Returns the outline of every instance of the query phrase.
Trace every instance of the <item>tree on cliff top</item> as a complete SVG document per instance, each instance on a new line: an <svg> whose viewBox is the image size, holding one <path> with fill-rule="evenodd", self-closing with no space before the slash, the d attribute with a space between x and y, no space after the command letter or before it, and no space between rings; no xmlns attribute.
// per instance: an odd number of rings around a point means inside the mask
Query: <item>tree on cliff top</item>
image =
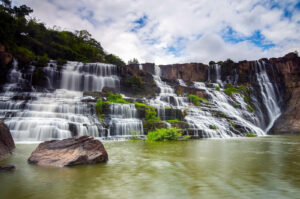
<svg viewBox="0 0 300 199"><path fill-rule="evenodd" d="M25 5L11 7L11 0L0 0L0 43L6 47L7 51L18 57L25 57L30 58L29 61L45 55L51 59L59 59L88 62L104 62L122 66L126 64L118 57L114 55L105 53L99 41L98 43L87 30L81 30L73 32L65 31L60 31L56 28L47 28L44 23L39 22L35 19L32 18L28 19L27 17L33 10L29 7ZM24 53L21 55L18 53Z"/></svg>

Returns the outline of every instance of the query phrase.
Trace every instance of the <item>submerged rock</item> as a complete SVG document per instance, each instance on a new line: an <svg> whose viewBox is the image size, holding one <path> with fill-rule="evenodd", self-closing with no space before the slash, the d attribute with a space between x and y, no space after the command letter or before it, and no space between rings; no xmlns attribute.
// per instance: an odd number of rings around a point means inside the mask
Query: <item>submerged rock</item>
<svg viewBox="0 0 300 199"><path fill-rule="evenodd" d="M0 166L0 171L13 171L17 168L13 165L7 165L3 166Z"/></svg>
<svg viewBox="0 0 300 199"><path fill-rule="evenodd" d="M29 163L41 165L46 165L62 167L65 166L72 166L86 164L93 164L102 162L106 162L108 159L108 155L103 145L100 141L88 136L82 136L82 137L63 139L65 140L57 140L47 141L40 144L32 153L28 160Z"/></svg>
<svg viewBox="0 0 300 199"><path fill-rule="evenodd" d="M12 151L15 147L15 145L9 129L0 119L0 160L4 159L10 155Z"/></svg>

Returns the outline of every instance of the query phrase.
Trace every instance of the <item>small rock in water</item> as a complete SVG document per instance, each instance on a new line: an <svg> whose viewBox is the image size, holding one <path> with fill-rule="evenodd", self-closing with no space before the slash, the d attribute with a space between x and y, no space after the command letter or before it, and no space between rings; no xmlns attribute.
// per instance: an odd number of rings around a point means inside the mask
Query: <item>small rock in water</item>
<svg viewBox="0 0 300 199"><path fill-rule="evenodd" d="M103 145L100 141L88 136L80 136L82 137L67 138L69 139L47 141L40 144L32 153L28 160L29 163L41 165L46 165L62 167L65 166L72 166L86 164L93 164L102 162L106 162L108 159L108 155Z"/></svg>
<svg viewBox="0 0 300 199"><path fill-rule="evenodd" d="M3 166L0 166L0 171L13 171L17 168L13 165L7 165Z"/></svg>

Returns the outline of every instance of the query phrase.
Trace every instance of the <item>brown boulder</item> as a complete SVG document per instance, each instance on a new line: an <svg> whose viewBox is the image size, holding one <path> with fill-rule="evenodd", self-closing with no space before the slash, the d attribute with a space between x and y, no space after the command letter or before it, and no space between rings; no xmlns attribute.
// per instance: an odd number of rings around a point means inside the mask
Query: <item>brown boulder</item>
<svg viewBox="0 0 300 199"><path fill-rule="evenodd" d="M86 164L93 164L102 162L106 162L108 159L108 155L103 145L100 141L88 136L82 136L82 137L63 139L65 140L57 140L47 141L40 144L32 153L28 160L29 163L41 165L46 165L62 167L65 166L72 166Z"/></svg>
<svg viewBox="0 0 300 199"><path fill-rule="evenodd" d="M11 154L12 151L15 147L15 145L9 129L1 120L0 123L0 160L4 159Z"/></svg>

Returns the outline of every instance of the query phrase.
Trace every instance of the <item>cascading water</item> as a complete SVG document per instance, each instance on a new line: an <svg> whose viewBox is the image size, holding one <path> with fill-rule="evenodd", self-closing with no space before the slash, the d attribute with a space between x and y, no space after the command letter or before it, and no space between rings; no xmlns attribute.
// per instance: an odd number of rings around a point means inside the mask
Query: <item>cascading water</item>
<svg viewBox="0 0 300 199"><path fill-rule="evenodd" d="M97 63L86 64L78 62L68 62L65 69L62 73L62 80L61 87L68 90L83 91L101 91L105 87L115 88L119 88L119 79L117 75L117 66L109 64Z"/></svg>
<svg viewBox="0 0 300 199"><path fill-rule="evenodd" d="M266 66L265 62L261 61L256 61L255 64L255 73L257 81L259 87L260 95L262 99L264 105L267 112L268 120L268 124L265 129L267 133L272 127L277 118L280 116L281 112L280 108L278 104L279 99L277 99L277 96L279 96L279 92L278 88L276 84L271 82L269 77L266 71Z"/></svg>
<svg viewBox="0 0 300 199"><path fill-rule="evenodd" d="M173 88L170 86L165 82L161 80L161 71L160 67L155 65L154 68L155 75L154 73L153 78L157 86L159 87L160 91L159 95L154 99L151 99L149 103L150 105L155 107L157 109L158 115L158 116L164 120L166 118L165 113L166 106L167 107L182 107L186 106L186 98L177 96Z"/></svg>
<svg viewBox="0 0 300 199"><path fill-rule="evenodd" d="M103 123L98 120L94 108L94 97L83 97L83 91L101 91L105 86L119 90L119 79L116 66L108 64L85 64L77 62L69 62L59 71L54 61L50 62L47 66L42 69L46 75L47 80L44 92L38 92L30 85L35 66L29 66L26 70L18 68L18 64L15 60L8 76L8 83L4 85L0 94L0 118L9 126L15 141L39 141L53 139L60 139L78 135L89 135L97 137L107 136L112 137L125 137L133 135L144 135L142 121L137 118L137 111L133 104L122 104L110 103L107 126L103 128ZM193 105L187 97L178 96L173 88L161 79L161 69L158 65L154 67L153 79L161 91L155 98L148 101L149 105L156 107L160 118L166 120L165 109L180 109L186 113L185 119L189 125L188 134L200 137L231 137L244 135L248 132L253 132L260 136L265 134L263 130L268 131L281 112L278 103L278 88L276 84L271 82L266 71L266 66L264 62L255 62L255 76L257 80L258 94L260 100L265 108L267 115L266 125L261 125L259 117L247 110L247 105L244 101L242 94L235 94L231 97L227 96L224 92L220 65L209 66L208 84L201 82L194 82L193 87L203 93L208 99L210 103L201 103L200 107ZM179 78L177 83L184 88L192 87ZM236 72L234 78L226 77L225 83L232 79L236 82L238 77ZM138 69L144 69L141 64ZM222 87L218 91L215 87Z"/></svg>
<svg viewBox="0 0 300 199"><path fill-rule="evenodd" d="M130 136L134 135L135 136L144 135L143 129L143 125L141 120L137 119L137 111L134 104L119 104L114 103L110 104L110 115L111 119L109 125L109 136L115 136L113 137L120 136Z"/></svg>
<svg viewBox="0 0 300 199"><path fill-rule="evenodd" d="M208 82L217 83L221 84L222 85L223 83L221 79L221 66L218 64L214 64L209 66L208 75Z"/></svg>
<svg viewBox="0 0 300 199"><path fill-rule="evenodd" d="M119 79L117 75L117 69L115 65L94 63L95 64L85 64L77 62L68 62L59 72L55 63L52 61L42 70L46 72L48 80L46 87L53 89L58 88L53 92L22 92L23 87L28 80L23 78L24 74L19 70L17 62L14 62L12 69L9 74L8 79L8 84L3 86L5 92L0 94L0 116L11 130L13 138L17 141L39 141L53 139L60 139L73 136L88 135L98 137L105 135L105 130L97 118L94 108L94 103L86 103L82 91L101 91L104 87L119 88ZM55 85L57 76L62 78L58 79L59 85ZM123 134L118 132L114 134ZM35 89L31 88L32 91Z"/></svg>

